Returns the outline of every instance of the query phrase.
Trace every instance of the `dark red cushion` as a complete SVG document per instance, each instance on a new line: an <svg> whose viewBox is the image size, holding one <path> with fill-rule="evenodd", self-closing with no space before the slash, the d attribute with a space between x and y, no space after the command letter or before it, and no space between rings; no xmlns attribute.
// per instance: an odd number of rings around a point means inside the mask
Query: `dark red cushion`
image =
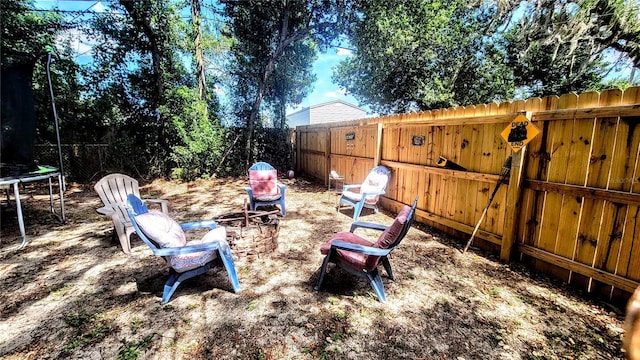
<svg viewBox="0 0 640 360"><path fill-rule="evenodd" d="M350 232L340 232L335 235L332 239L328 241L321 247L320 252L325 255L330 251L331 245L334 240L338 240L352 244L356 244L366 246L373 246L373 243L367 240L362 238L357 235Z"/></svg>
<svg viewBox="0 0 640 360"><path fill-rule="evenodd" d="M320 249L321 253L325 255L329 253L333 241L338 240L352 244L374 247L385 249L393 244L397 240L411 210L411 207L405 205L393 222L380 236L375 244L350 232L339 232L330 240L325 243ZM371 271L377 267L380 256L367 255L345 250L337 250L338 257L334 260L346 263L353 268L361 269Z"/></svg>
<svg viewBox="0 0 640 360"><path fill-rule="evenodd" d="M374 246L378 248L385 249L389 248L398 238L407 219L412 208L406 205L405 205L395 219L391 226L388 227L381 235L376 242Z"/></svg>
<svg viewBox="0 0 640 360"><path fill-rule="evenodd" d="M368 255L367 255L346 250L337 250L337 257L335 260L343 263L347 263L352 268L372 270L372 268L367 266ZM325 243L320 249L321 253L325 255L329 253L333 240L337 240L353 244L368 246L372 246L373 243L350 232L339 232L330 240Z"/></svg>

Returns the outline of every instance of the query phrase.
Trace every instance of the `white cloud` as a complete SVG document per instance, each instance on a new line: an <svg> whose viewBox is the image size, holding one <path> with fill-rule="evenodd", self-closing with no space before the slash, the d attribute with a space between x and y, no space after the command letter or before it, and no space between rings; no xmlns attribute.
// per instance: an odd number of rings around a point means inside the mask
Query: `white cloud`
<svg viewBox="0 0 640 360"><path fill-rule="evenodd" d="M344 48L338 47L336 51L336 54L339 56L348 56L352 54L352 50L351 50Z"/></svg>
<svg viewBox="0 0 640 360"><path fill-rule="evenodd" d="M324 97L335 98L342 98L346 96L347 96L347 94L346 89L342 88L339 88L338 90L325 92L323 95Z"/></svg>
<svg viewBox="0 0 640 360"><path fill-rule="evenodd" d="M101 13L105 11L105 8L103 4L99 1L97 3L93 5L90 9L91 9L95 12Z"/></svg>

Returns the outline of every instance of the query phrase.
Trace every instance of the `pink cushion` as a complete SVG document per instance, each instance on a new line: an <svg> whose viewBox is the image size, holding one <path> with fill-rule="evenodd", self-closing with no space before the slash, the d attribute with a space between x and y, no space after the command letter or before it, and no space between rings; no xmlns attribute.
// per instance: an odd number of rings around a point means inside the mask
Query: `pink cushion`
<svg viewBox="0 0 640 360"><path fill-rule="evenodd" d="M135 217L135 221L146 236L161 248L172 247L180 247L186 245L186 237L180 225L167 215L159 211L153 210Z"/></svg>
<svg viewBox="0 0 640 360"><path fill-rule="evenodd" d="M249 180L250 186L253 192L253 197L266 196L273 196L278 194L277 179L277 172L274 168L273 170L249 170Z"/></svg>
<svg viewBox="0 0 640 360"><path fill-rule="evenodd" d="M180 273L200 267L213 260L217 257L216 251L203 251L194 253L175 255L169 256L167 259L168 263L176 272ZM195 245L219 241L222 247L228 247L226 240L226 231L224 227L218 227L208 232L202 239L189 241L186 245Z"/></svg>

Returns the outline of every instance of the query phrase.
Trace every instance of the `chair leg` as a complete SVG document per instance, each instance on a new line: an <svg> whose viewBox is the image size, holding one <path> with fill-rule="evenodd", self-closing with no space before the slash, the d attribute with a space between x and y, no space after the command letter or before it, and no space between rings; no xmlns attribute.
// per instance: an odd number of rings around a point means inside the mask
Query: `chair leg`
<svg viewBox="0 0 640 360"><path fill-rule="evenodd" d="M314 285L314 290L319 291L321 288L326 272L327 267L329 262L330 254L330 253L325 256L318 279L315 286Z"/></svg>
<svg viewBox="0 0 640 360"><path fill-rule="evenodd" d="M388 275L388 276L391 280L395 280L394 277L392 269L389 261L387 257L385 256L386 257L382 257L381 261Z"/></svg>
<svg viewBox="0 0 640 360"><path fill-rule="evenodd" d="M361 212L364 204L364 202L359 202L354 205L354 212L353 217L354 221L356 221L360 215Z"/></svg>
<svg viewBox="0 0 640 360"><path fill-rule="evenodd" d="M172 269L170 270L170 274L164 287L163 298L163 304L167 303L182 281L201 275L209 271L215 263L215 259L214 261L208 263L203 266L187 271L183 273L179 273Z"/></svg>
<svg viewBox="0 0 640 360"><path fill-rule="evenodd" d="M386 298L383 285L382 280L378 272L376 270L375 274L368 273L367 276L373 289L377 296L379 301L383 303L387 302L386 301Z"/></svg>
<svg viewBox="0 0 640 360"><path fill-rule="evenodd" d="M287 215L286 214L284 198L283 197L280 201L281 209L281 214L283 218Z"/></svg>
<svg viewBox="0 0 640 360"><path fill-rule="evenodd" d="M129 238L130 234L122 223L115 224L114 222L114 227L118 237L122 250L125 254L130 254L131 252L131 247Z"/></svg>
<svg viewBox="0 0 640 360"><path fill-rule="evenodd" d="M162 301L163 305L167 303L177 288L180 284L179 278L180 274L179 274L172 269L171 268L169 276L164 286Z"/></svg>
<svg viewBox="0 0 640 360"><path fill-rule="evenodd" d="M237 293L241 291L241 290L235 269L234 263L230 252L226 249L220 249L219 255L225 267L228 274L229 279L234 289L234 292Z"/></svg>

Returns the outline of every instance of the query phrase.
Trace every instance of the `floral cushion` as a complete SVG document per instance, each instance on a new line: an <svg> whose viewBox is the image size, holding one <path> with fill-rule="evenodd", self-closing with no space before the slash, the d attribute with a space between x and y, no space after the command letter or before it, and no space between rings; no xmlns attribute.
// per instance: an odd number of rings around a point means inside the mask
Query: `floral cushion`
<svg viewBox="0 0 640 360"><path fill-rule="evenodd" d="M367 177L361 185L358 192L348 190L344 191L342 195L346 198L354 202L358 202L362 200L363 194L368 193L368 194L375 193L372 195L367 195L365 199L365 203L375 205L379 199L379 193L385 189L388 181L388 177L386 174L373 171Z"/></svg>
<svg viewBox="0 0 640 360"><path fill-rule="evenodd" d="M251 189L252 189L254 198L257 198L265 196L277 196L276 200L281 196L278 194L277 179L277 172L274 168L273 170L249 170L249 181ZM268 201L267 199L262 201Z"/></svg>
<svg viewBox="0 0 640 360"><path fill-rule="evenodd" d="M361 193L379 193L385 189L388 181L388 176L383 173L379 173L374 171L369 174L363 183L361 187ZM379 198L379 195L370 195L366 197L365 202L369 204L376 204Z"/></svg>
<svg viewBox="0 0 640 360"><path fill-rule="evenodd" d="M146 213L139 215L135 217L136 222L144 234L160 248L175 247L180 247L186 245L186 236L179 224L167 215L157 210L151 210Z"/></svg>
<svg viewBox="0 0 640 360"><path fill-rule="evenodd" d="M209 251L203 251L192 253L168 256L167 259L168 263L176 272L181 273L200 267L215 259L217 257L217 253L214 249ZM228 248L228 244L226 241L226 231L224 227L217 227L206 234L202 239L189 241L186 246L216 242L220 242L221 248L226 249Z"/></svg>

